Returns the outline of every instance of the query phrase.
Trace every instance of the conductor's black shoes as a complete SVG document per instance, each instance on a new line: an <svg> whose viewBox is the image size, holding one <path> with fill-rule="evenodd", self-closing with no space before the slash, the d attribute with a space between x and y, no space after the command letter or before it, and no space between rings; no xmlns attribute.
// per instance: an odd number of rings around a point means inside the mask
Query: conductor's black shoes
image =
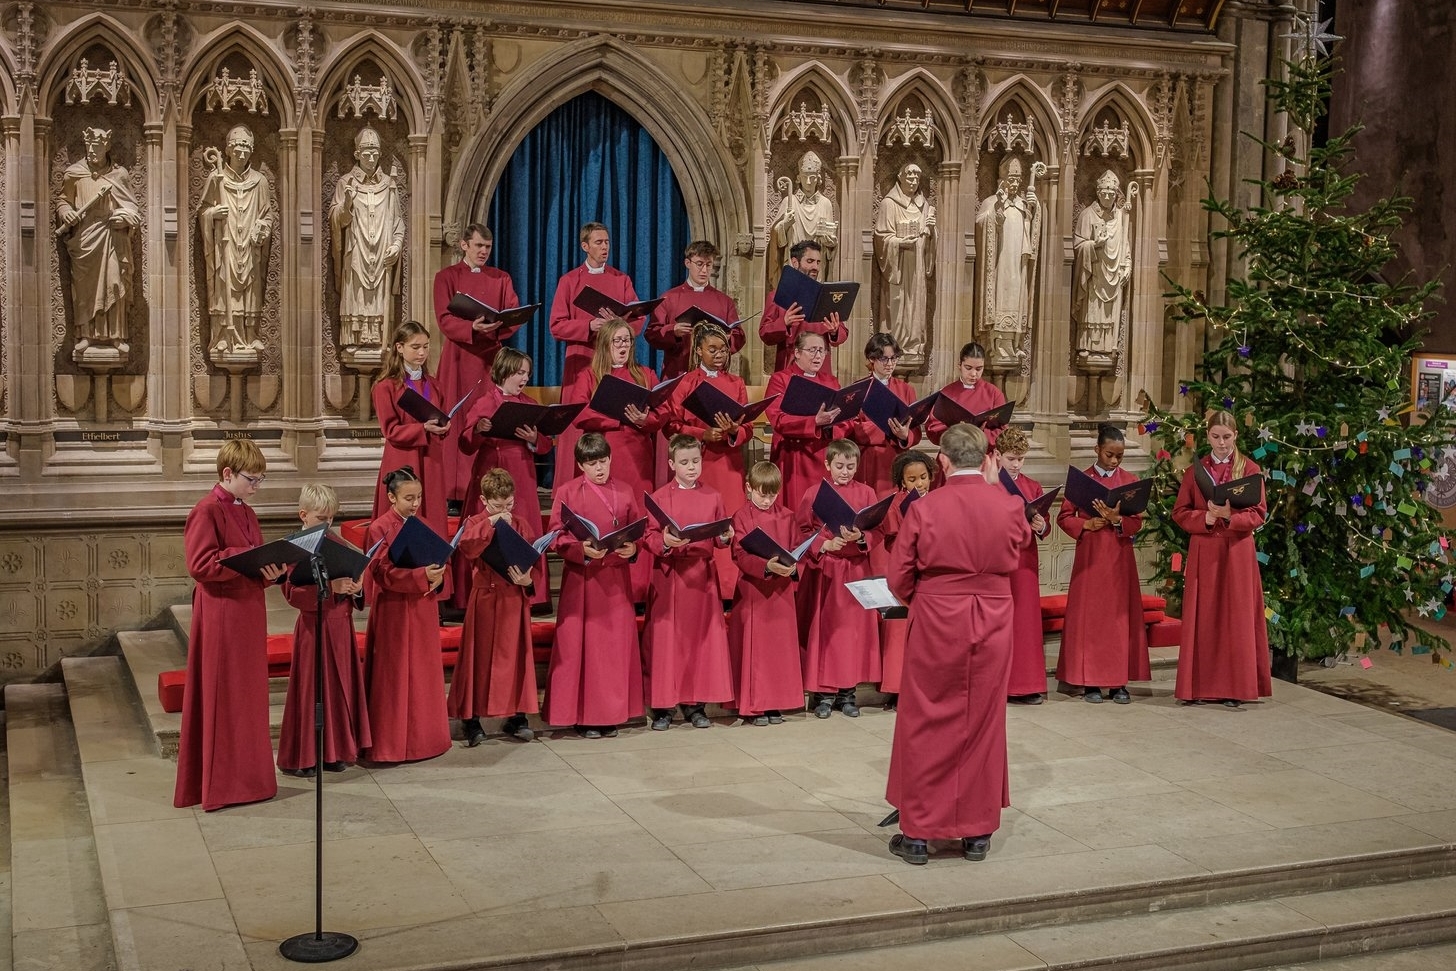
<svg viewBox="0 0 1456 971"><path fill-rule="evenodd" d="M891 853L899 857L911 865L925 865L928 861L928 845L925 840L908 838L902 834L897 834L890 839L888 847Z"/></svg>

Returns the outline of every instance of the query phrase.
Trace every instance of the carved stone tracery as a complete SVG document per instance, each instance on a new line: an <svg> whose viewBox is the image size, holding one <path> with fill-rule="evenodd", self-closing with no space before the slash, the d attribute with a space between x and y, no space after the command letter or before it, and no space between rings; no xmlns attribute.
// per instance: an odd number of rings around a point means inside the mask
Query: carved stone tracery
<svg viewBox="0 0 1456 971"><path fill-rule="evenodd" d="M1081 152L1083 156L1099 155L1105 157L1116 157L1124 160L1129 158L1131 133L1129 123L1124 119L1119 127L1113 128L1108 118L1104 118L1099 126L1089 129L1083 137L1081 143Z"/></svg>
<svg viewBox="0 0 1456 971"><path fill-rule="evenodd" d="M398 117L398 105L393 86L387 74L382 75L376 85L364 85L359 74L355 74L351 80L341 91L336 114L339 119L350 117L350 111L355 119L363 118L367 111L371 110L381 119L394 120Z"/></svg>
<svg viewBox="0 0 1456 971"><path fill-rule="evenodd" d="M107 104L131 106L132 84L115 60L111 60L106 68L91 68L87 58L83 57L72 71L63 88L65 103L69 104L89 102L99 95L104 97Z"/></svg>
<svg viewBox="0 0 1456 971"><path fill-rule="evenodd" d="M205 110L210 113L219 110L227 112L239 107L245 108L248 113L267 115L269 111L268 96L264 85L256 69L250 69L247 78L233 77L229 68L223 67L219 75L204 88Z"/></svg>

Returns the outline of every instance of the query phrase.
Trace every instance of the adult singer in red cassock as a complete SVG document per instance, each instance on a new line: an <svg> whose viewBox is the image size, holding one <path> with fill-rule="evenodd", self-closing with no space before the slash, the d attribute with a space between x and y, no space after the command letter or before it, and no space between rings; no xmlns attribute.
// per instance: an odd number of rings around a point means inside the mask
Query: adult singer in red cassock
<svg viewBox="0 0 1456 971"><path fill-rule="evenodd" d="M759 337L764 344L775 348L774 371L781 371L790 364L798 335L805 332L823 335L830 346L839 346L848 339L848 328L837 312L820 321L807 321L803 309L796 303L786 310L775 303L776 290L767 294L759 328ZM816 241L808 240L796 243L791 247L788 265L818 281L822 270L823 260L822 248ZM833 376L832 361L826 356L824 368L827 375Z"/></svg>
<svg viewBox="0 0 1456 971"><path fill-rule="evenodd" d="M831 438L847 429L848 422L835 426L838 409L823 410L812 416L789 415L783 411L781 397L768 406L766 414L773 431L770 459L780 470L783 480L782 500L786 508L797 510L804 493L817 488L824 477L825 450ZM822 369L827 356L827 346L823 335L801 332L796 341L793 359L787 367L771 375L764 397L783 395L793 376L799 376L835 390L840 389L837 380Z"/></svg>
<svg viewBox="0 0 1456 971"><path fill-rule="evenodd" d="M625 422L603 415L588 407L579 414L572 426L557 440L554 493L558 496L562 488L580 473L573 459L576 439L586 432L598 432L605 437L611 450L613 480L637 498L653 490L657 451L657 433L665 420L667 403L646 413L631 407ZM566 403L589 402L604 376L609 375L649 389L658 383L657 374L633 360L634 337L630 325L620 320L612 320L598 331L591 366L579 372L573 382L563 390L562 401ZM633 603L645 603L651 558L640 557L631 566Z"/></svg>
<svg viewBox="0 0 1456 971"><path fill-rule="evenodd" d="M1060 683L1084 686L1083 699L1094 704L1104 701L1103 688L1108 688L1113 702L1126 705L1132 700L1125 687L1129 680L1149 680L1151 676L1139 581L1132 543L1142 520L1094 500L1094 510L1083 510L1063 499L1057 525L1077 543L1067 598L1066 619L1056 673ZM1099 427L1095 464L1085 472L1110 489L1138 480L1120 467L1125 447L1125 435L1118 427L1105 423Z"/></svg>
<svg viewBox="0 0 1456 971"><path fill-rule="evenodd" d="M448 538L447 487L444 455L449 426L434 421L423 424L400 408L397 402L404 389L410 388L447 412L454 402L446 402L439 384L427 371L430 337L428 329L417 321L404 321L397 327L385 352L382 368L372 390L373 406L382 430L384 444L372 515L376 520L393 507L383 480L387 472L407 465L413 469L421 484L423 497L417 515L436 532Z"/></svg>
<svg viewBox="0 0 1456 971"><path fill-rule="evenodd" d="M626 274L606 264L610 249L610 233L602 223L588 222L579 230L580 245L587 257L584 264L569 271L558 280L553 299L549 326L551 335L567 344L563 364L562 387L570 386L580 373L589 369L598 332L605 323L617 318L605 308L597 317L586 313L575 305L576 297L588 286L624 304L638 301L631 279ZM640 315L629 322L634 337L641 334L645 321Z"/></svg>
<svg viewBox="0 0 1456 971"><path fill-rule="evenodd" d="M710 384L729 398L741 404L747 404L747 390L743 379L726 370L730 354L728 335L714 323L703 323L694 330L693 339L696 367L677 384L666 408L665 434L669 435L686 434L700 440L703 448L702 482L716 491L721 497L726 515L732 516L744 504L745 490L744 449L752 435L752 425L736 425L724 414L710 427L698 416L686 410L684 403L703 384ZM729 548L715 547L714 554L721 596L724 601L732 599L738 572Z"/></svg>
<svg viewBox="0 0 1456 971"><path fill-rule="evenodd" d="M1014 608L1013 633L1014 647L1007 699L1016 704L1038 705L1044 702L1047 676L1040 596L1038 542L1050 532L1050 522L1039 513L1031 521L1031 537L1022 549L1020 562L1011 579ZM1043 496L1044 491L1039 482L1021 471L1030 445L1025 433L1017 427L1006 427L998 439L997 452L1000 464L1011 477L1025 503Z"/></svg>
<svg viewBox="0 0 1456 971"><path fill-rule="evenodd" d="M385 478L392 508L370 524L366 536L366 549L377 548L363 576L370 607L366 633L366 693L372 740L366 756L371 762L390 764L434 758L451 749L435 593L447 575L445 565L404 569L393 564L388 549L409 516L415 515L421 500L420 484L408 468L393 471Z"/></svg>
<svg viewBox="0 0 1456 971"><path fill-rule="evenodd" d="M1012 651L1012 605L1010 579L1029 534L1023 505L993 480L998 470L983 431L963 423L945 431L937 461L946 476L946 485L910 505L893 550L888 581L895 595L910 606L909 631L887 787L887 800L899 809L901 832L891 839L890 851L913 865L928 862L928 840L959 839L966 860L984 860L1004 808L1010 805L1005 716L1005 701Z"/></svg>
<svg viewBox="0 0 1456 971"><path fill-rule="evenodd" d="M266 566L261 578L246 576L221 565L221 560L263 544L257 517L243 499L253 496L265 477L266 461L255 443L244 438L224 441L217 458L218 484L189 512L183 536L188 573L195 581L173 806L180 808L201 804L205 811L270 799L278 792L270 735L266 648L267 628L266 587L284 575L283 564Z"/></svg>
<svg viewBox="0 0 1456 971"><path fill-rule="evenodd" d="M1006 400L1002 390L984 379L985 351L979 343L971 342L962 347L959 357L959 379L940 389L940 394L948 397L972 413L980 414L1005 404ZM925 426L926 436L937 445L947 426L932 414ZM994 450L1000 429L983 429L987 435L989 446Z"/></svg>
<svg viewBox="0 0 1456 971"><path fill-rule="evenodd" d="M878 496L898 488L892 480L891 470L897 455L920 441L920 430L908 427L896 419L890 418L888 433L866 416L861 415L849 424L848 436L860 446L860 458L856 479L872 488ZM909 383L893 374L901 355L901 349L891 334L881 332L872 335L865 345L864 356L871 375L904 403L909 404L916 400L915 390Z"/></svg>
<svg viewBox="0 0 1456 971"><path fill-rule="evenodd" d="M1271 676L1263 591L1253 534L1268 515L1261 484L1258 504L1235 510L1230 503L1210 504L1195 481L1195 469L1190 467L1184 476L1174 510L1174 519L1190 536L1187 565L1184 573L1183 634L1179 653L1175 697L1189 703L1217 700L1230 707L1271 695ZM1237 419L1227 411L1216 411L1206 417L1207 437L1212 452L1198 460L1217 486L1261 472L1260 467L1237 450Z"/></svg>
<svg viewBox="0 0 1456 971"><path fill-rule="evenodd" d="M533 362L524 352L509 347L502 349L491 366L490 381L478 392L463 421L460 448L467 461L469 479L475 484L464 503L463 516L472 516L484 507L478 484L482 476L493 468L505 469L515 485L517 498L513 514L524 520L534 536L543 535L544 527L537 490L536 456L547 454L553 446L552 437L540 434L534 427L521 428L514 439L489 436L492 418L504 402L535 403L523 390L530 380ZM550 598L546 565L543 557L532 570L534 592L531 604L549 608ZM461 576L471 568L470 557L456 557L451 562L456 589L469 591L469 579ZM457 602L464 601L458 593Z"/></svg>
<svg viewBox="0 0 1456 971"><path fill-rule="evenodd" d="M725 333L732 354L739 352L746 342L742 326L731 326L739 321L738 309L732 297L708 283L720 254L717 247L709 241L699 240L690 244L684 252L684 264L687 270L687 281L662 293L662 303L655 308L645 332L648 345L663 351L662 378L666 380L683 373L693 366L693 324L678 322L678 318L693 307L708 312L730 327Z"/></svg>
<svg viewBox="0 0 1456 971"><path fill-rule="evenodd" d="M464 229L459 244L463 258L434 275L433 306L438 328L446 341L442 345L437 375L446 411L474 388L477 395L484 390L483 383L500 348L519 330L520 324L508 326L487 322L484 316L468 319L449 312L450 300L461 292L499 311L519 307L519 300L508 273L487 265L494 245L490 228L475 222ZM478 492L477 484L470 481L470 462L458 460L458 445L463 424L452 424L446 439L447 498L454 501L467 500Z"/></svg>

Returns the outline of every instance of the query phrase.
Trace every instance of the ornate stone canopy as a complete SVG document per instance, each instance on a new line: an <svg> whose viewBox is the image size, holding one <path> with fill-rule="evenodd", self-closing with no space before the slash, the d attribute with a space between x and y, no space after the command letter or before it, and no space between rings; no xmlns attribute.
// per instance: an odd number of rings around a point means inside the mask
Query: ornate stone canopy
<svg viewBox="0 0 1456 971"><path fill-rule="evenodd" d="M1210 31L1215 27L1224 0L1134 0L1130 3L1105 0L809 0L809 2L830 2L839 7L854 6L924 11L932 14L1007 17L1030 20L1051 20L1068 24L1084 22L1110 26L1128 25L1138 27L1187 29Z"/></svg>

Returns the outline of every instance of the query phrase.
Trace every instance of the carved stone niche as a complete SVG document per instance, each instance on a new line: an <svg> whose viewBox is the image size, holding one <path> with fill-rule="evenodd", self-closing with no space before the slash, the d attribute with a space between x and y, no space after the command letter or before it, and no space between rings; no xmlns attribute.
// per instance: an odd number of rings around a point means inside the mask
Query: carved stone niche
<svg viewBox="0 0 1456 971"><path fill-rule="evenodd" d="M876 154L872 216L874 247L874 268L871 281L873 330L891 333L903 352L897 371L916 374L924 369L935 316L939 253L943 250L935 227L941 199L936 177L944 158L944 142L933 111L920 95L912 91L900 100L880 128L880 146Z"/></svg>
<svg viewBox="0 0 1456 971"><path fill-rule="evenodd" d="M835 255L841 241L840 212L835 172L842 146L825 99L810 85L805 85L783 101L786 106L773 127L767 164L768 184L764 189L769 217L767 229L767 288L773 290L792 246L803 238L814 238L824 249L823 279L835 279Z"/></svg>
<svg viewBox="0 0 1456 971"><path fill-rule="evenodd" d="M1128 124L1113 108L1104 108L1080 134L1073 192L1073 273L1071 281L1072 365L1074 371L1088 376L1112 377L1123 373L1132 301L1134 230L1133 210L1139 194ZM1089 399L1084 403L1091 413L1101 411L1105 401ZM1087 395L1099 397L1090 386Z"/></svg>
<svg viewBox="0 0 1456 971"><path fill-rule="evenodd" d="M985 126L976 176L977 208L975 221L974 332L987 351L987 371L993 374L1026 376L1030 374L1032 340L1039 320L1038 281L1046 260L1045 213L1039 194L1047 168L1040 158L1046 149L1034 119L1018 101L1000 106Z"/></svg>
<svg viewBox="0 0 1456 971"><path fill-rule="evenodd" d="M192 141L189 147L188 218L193 219L191 356L196 402L206 412L238 423L267 414L276 402L281 372L281 336L279 301L282 264L280 218L277 201L280 151L277 114L271 109L277 98L242 51L234 49L211 66L212 77L191 109Z"/></svg>
<svg viewBox="0 0 1456 971"><path fill-rule="evenodd" d="M105 423L118 411L129 417L144 407L149 313L146 295L146 157L141 148L142 110L133 100L133 83L113 53L101 43L85 49L63 80L52 106L49 220L56 243L51 249L50 298L57 402L62 412L77 419Z"/></svg>

